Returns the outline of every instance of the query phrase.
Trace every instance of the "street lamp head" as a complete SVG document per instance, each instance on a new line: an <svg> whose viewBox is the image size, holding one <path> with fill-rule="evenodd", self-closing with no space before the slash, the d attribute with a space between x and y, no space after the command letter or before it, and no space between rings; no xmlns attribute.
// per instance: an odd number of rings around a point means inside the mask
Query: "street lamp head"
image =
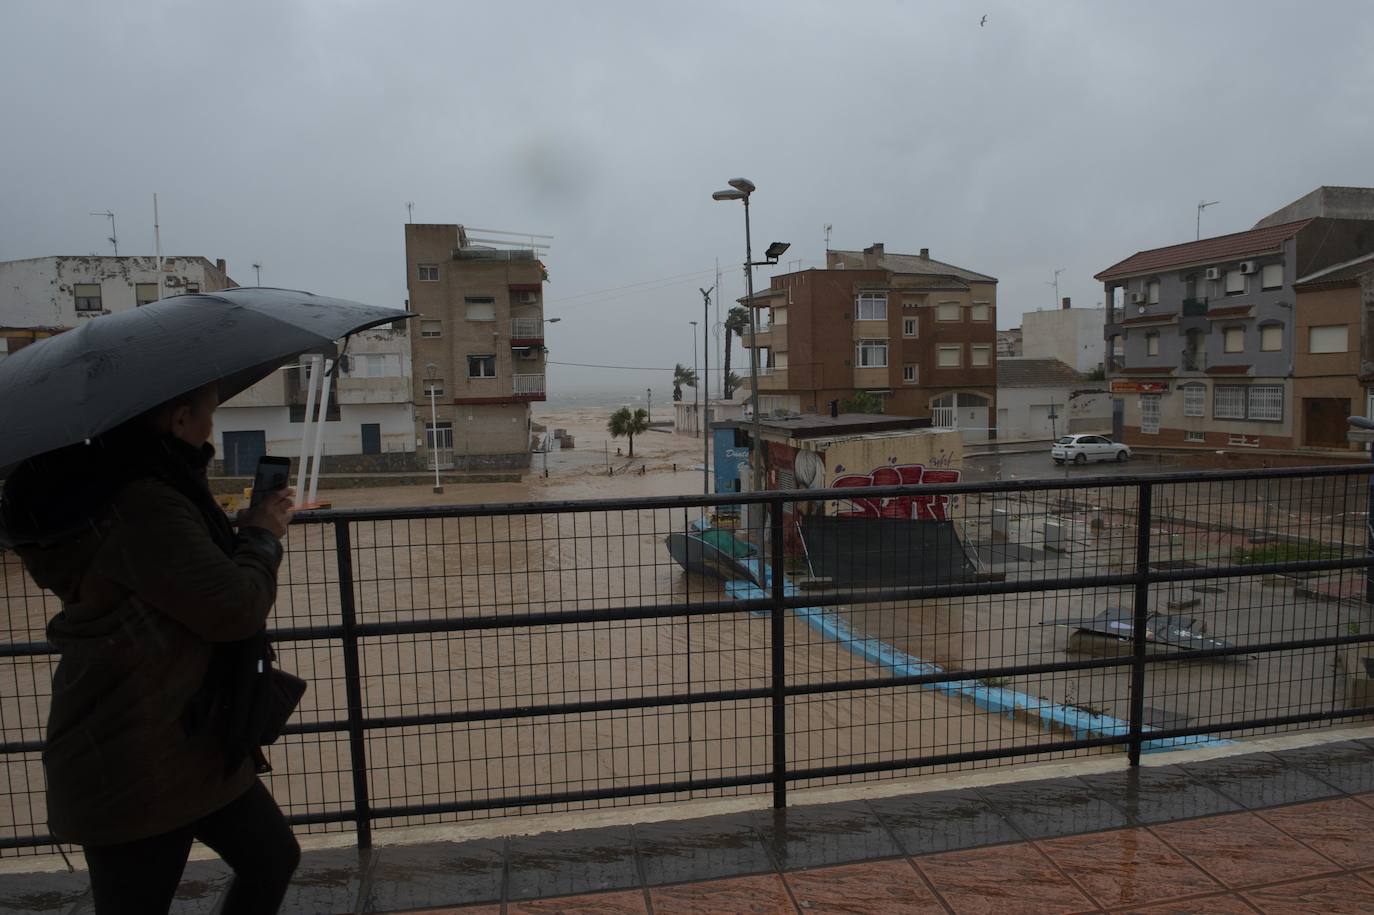
<svg viewBox="0 0 1374 915"><path fill-rule="evenodd" d="M712 198L718 201L743 199L747 196L744 192L736 190L721 190L713 193Z"/></svg>
<svg viewBox="0 0 1374 915"><path fill-rule="evenodd" d="M563 320L559 317L555 317L553 318L548 318L544 319L546 323L557 323Z"/></svg>
<svg viewBox="0 0 1374 915"><path fill-rule="evenodd" d="M753 182L745 178L732 178L727 183L732 187L746 195L752 193L756 188Z"/></svg>
<svg viewBox="0 0 1374 915"><path fill-rule="evenodd" d="M694 320L687 322L694 327L698 326L698 322Z"/></svg>
<svg viewBox="0 0 1374 915"><path fill-rule="evenodd" d="M775 261L790 247L790 243L778 242L773 242L768 247L765 253L766 257Z"/></svg>

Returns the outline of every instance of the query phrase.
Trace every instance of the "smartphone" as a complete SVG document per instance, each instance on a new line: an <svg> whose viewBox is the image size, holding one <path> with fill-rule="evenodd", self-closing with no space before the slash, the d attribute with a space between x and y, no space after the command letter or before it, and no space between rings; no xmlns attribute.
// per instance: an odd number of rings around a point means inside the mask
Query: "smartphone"
<svg viewBox="0 0 1374 915"><path fill-rule="evenodd" d="M270 493L287 487L289 478L290 459L282 457L264 456L259 459L256 470L250 503L250 506L256 506Z"/></svg>

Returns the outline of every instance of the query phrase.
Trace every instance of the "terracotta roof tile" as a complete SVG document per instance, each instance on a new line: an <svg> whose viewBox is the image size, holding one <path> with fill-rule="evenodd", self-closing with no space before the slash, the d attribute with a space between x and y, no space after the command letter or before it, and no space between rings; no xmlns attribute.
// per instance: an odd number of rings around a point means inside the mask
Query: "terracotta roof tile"
<svg viewBox="0 0 1374 915"><path fill-rule="evenodd" d="M1052 358L1002 357L997 360L997 382L999 386L1018 387L1060 385L1073 385L1081 381L1083 376L1073 368L1060 360Z"/></svg>
<svg viewBox="0 0 1374 915"><path fill-rule="evenodd" d="M1307 219L1288 223L1159 248L1141 251L1107 268L1094 276L1099 280L1118 279L1167 269L1233 259L1278 249L1282 242L1292 237L1313 220Z"/></svg>

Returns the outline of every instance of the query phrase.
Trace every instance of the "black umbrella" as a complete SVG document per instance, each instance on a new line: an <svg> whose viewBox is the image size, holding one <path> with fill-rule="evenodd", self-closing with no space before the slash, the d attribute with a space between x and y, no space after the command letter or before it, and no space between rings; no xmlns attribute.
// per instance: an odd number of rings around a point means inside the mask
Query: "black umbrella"
<svg viewBox="0 0 1374 915"><path fill-rule="evenodd" d="M333 353L335 342L357 331L409 317L412 313L289 290L265 288L234 288L211 293L182 295L117 314L90 319L77 328L30 345L0 361L0 469L27 458L96 436L183 392L218 381L221 402L242 391L294 357L307 352Z"/></svg>

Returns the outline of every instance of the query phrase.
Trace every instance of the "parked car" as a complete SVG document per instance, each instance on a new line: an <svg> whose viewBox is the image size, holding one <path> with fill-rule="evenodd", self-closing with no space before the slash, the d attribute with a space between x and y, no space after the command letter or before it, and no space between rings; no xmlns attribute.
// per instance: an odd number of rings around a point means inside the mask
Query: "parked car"
<svg viewBox="0 0 1374 915"><path fill-rule="evenodd" d="M1081 465L1091 461L1113 461L1124 462L1130 458L1130 446L1114 442L1104 436L1088 434L1078 434L1060 437L1051 447L1051 456L1056 464L1061 464L1068 460Z"/></svg>

